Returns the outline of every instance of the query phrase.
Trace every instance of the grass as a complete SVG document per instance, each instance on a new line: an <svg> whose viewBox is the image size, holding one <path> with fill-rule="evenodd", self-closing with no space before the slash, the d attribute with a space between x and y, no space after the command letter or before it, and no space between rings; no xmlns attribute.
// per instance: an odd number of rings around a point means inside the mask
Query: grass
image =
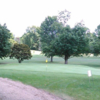
<svg viewBox="0 0 100 100"><path fill-rule="evenodd" d="M65 61L61 58L57 57L54 58L54 62L53 63L47 62L49 63L45 63L45 61L47 58L43 56L36 56L35 54L31 60L25 61L20 64L16 61L18 60L9 60L9 58L0 61L0 77L6 77L11 79L20 81L26 84L28 84L36 87L37 88L43 89L50 92L55 94L63 98L66 98L66 94L67 95L74 97L77 100L100 100L100 63L100 59L96 57L91 58L85 57L77 57L69 59L69 64L67 65L63 64L64 62ZM93 77L89 79L87 75L87 71L90 70L91 70L93 75ZM49 62L49 59L48 60Z"/></svg>

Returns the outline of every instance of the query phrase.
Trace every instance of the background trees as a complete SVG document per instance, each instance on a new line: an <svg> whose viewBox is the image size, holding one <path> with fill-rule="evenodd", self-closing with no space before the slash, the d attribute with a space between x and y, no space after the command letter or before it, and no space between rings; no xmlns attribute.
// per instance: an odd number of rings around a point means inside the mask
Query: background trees
<svg viewBox="0 0 100 100"><path fill-rule="evenodd" d="M30 48L30 49L37 50L39 49L39 35L37 31L37 27L33 26L32 27L28 27L26 30L26 32L21 38L21 40L23 44L27 44Z"/></svg>
<svg viewBox="0 0 100 100"><path fill-rule="evenodd" d="M14 43L18 42L18 43L22 44L21 43L28 45L30 49L36 50L40 50L40 46L42 51L47 57L51 57L51 63L53 60L53 56L57 55L58 56L64 56L65 62L66 65L67 63L67 62L71 55L72 56L77 56L83 53L93 53L96 55L100 54L100 25L98 25L98 26L94 33L90 33L89 29L85 27L84 23L81 20L81 22L76 24L74 28L71 28L68 24L67 26L67 22L70 18L70 12L66 10L59 12L58 16L49 17L51 16L49 16L42 22L40 27L33 26L26 29L26 33L20 38L15 38L16 42L14 40L13 36L7 28L6 25L0 26L0 45L1 43L0 50L0 58L6 57L10 52L11 47L13 47ZM20 40L22 41L19 41Z"/></svg>
<svg viewBox="0 0 100 100"><path fill-rule="evenodd" d="M11 35L12 35L8 29L7 28L6 24L2 25L4 26L0 25L0 57L1 59L5 57L7 57L11 50L11 43L9 39L11 39Z"/></svg>
<svg viewBox="0 0 100 100"><path fill-rule="evenodd" d="M92 38L91 49L92 47L91 52L92 53L95 55L99 55L100 53L100 25L98 25L96 30L95 31L92 35Z"/></svg>
<svg viewBox="0 0 100 100"><path fill-rule="evenodd" d="M15 39L14 35L12 33L9 40L11 44L11 47L13 47L15 43L17 43L17 41Z"/></svg>

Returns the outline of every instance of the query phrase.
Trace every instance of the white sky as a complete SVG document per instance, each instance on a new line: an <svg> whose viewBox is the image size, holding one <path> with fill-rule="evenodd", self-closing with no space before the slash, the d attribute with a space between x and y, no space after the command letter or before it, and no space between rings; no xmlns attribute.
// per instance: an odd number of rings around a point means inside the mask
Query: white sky
<svg viewBox="0 0 100 100"><path fill-rule="evenodd" d="M27 27L30 26L34 25L36 26L40 26L40 25L44 20L47 16L53 16L58 14L58 11L65 10L65 9L71 12L71 17L69 21L68 20L68 24L72 27L76 24L74 23L81 22L79 21L84 20L85 26L87 27L93 32L100 23L100 0L0 0L0 23L3 25L5 23L10 31L14 34L15 34L16 37L21 36L23 35L26 30Z"/></svg>

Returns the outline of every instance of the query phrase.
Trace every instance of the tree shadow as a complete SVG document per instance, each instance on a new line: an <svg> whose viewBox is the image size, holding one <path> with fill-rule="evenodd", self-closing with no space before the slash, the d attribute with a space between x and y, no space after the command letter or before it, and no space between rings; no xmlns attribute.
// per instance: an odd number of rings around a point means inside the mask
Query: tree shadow
<svg viewBox="0 0 100 100"><path fill-rule="evenodd" d="M8 64L6 63L0 63L0 65L3 64Z"/></svg>
<svg viewBox="0 0 100 100"><path fill-rule="evenodd" d="M75 63L71 63L71 64L76 65L80 65L87 66L95 68L100 69L100 64L86 64L82 63L84 64L80 63L82 64ZM69 64L70 64L70 63L69 62Z"/></svg>
<svg viewBox="0 0 100 100"><path fill-rule="evenodd" d="M82 64L82 65L91 67L100 69L100 65L90 64Z"/></svg>

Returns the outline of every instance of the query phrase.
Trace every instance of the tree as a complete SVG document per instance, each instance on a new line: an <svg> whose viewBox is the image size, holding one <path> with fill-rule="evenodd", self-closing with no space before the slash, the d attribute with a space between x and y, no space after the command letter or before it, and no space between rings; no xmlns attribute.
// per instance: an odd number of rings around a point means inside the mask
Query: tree
<svg viewBox="0 0 100 100"><path fill-rule="evenodd" d="M28 45L23 44L19 44L15 43L13 47L12 48L12 49L11 53L10 58L16 58L20 64L23 60L27 59L27 60L31 58L32 56L31 57L30 47L29 49Z"/></svg>
<svg viewBox="0 0 100 100"><path fill-rule="evenodd" d="M4 26L0 25L0 58L3 59L5 57L7 57L11 50L11 44L9 40L11 38L11 34L9 30L7 28L6 24L2 25Z"/></svg>
<svg viewBox="0 0 100 100"><path fill-rule="evenodd" d="M26 30L26 32L21 38L21 40L23 44L27 44L31 49L38 50L39 48L39 35L37 31L37 27L33 26L32 27L28 27Z"/></svg>
<svg viewBox="0 0 100 100"><path fill-rule="evenodd" d="M44 56L51 57L51 63L53 60L53 56L55 55L52 49L51 50L52 46L51 43L57 36L57 35L60 31L62 27L62 24L59 23L56 16L50 17L49 15L41 25L39 33L40 35L41 44L42 52L46 55Z"/></svg>
<svg viewBox="0 0 100 100"><path fill-rule="evenodd" d="M17 43L15 40L15 38L13 34L11 32L11 38L10 36L9 42L11 43L11 47L13 47L15 43Z"/></svg>
<svg viewBox="0 0 100 100"><path fill-rule="evenodd" d="M70 56L77 56L81 54L82 53L86 53L88 50L88 39L86 35L87 28L78 26L76 25L73 29L69 28L71 27L69 26L64 27L61 33L63 34L59 34L59 36L52 42L54 53L55 51L56 55L60 56L64 56L65 62L66 65L68 62L68 58L69 60Z"/></svg>
<svg viewBox="0 0 100 100"><path fill-rule="evenodd" d="M99 40L100 38L100 25L98 25L97 28L94 33L98 38Z"/></svg>
<svg viewBox="0 0 100 100"><path fill-rule="evenodd" d="M98 25L97 28L93 34L93 38L91 46L92 46L91 54L92 52L95 56L96 55L100 54L100 25Z"/></svg>

